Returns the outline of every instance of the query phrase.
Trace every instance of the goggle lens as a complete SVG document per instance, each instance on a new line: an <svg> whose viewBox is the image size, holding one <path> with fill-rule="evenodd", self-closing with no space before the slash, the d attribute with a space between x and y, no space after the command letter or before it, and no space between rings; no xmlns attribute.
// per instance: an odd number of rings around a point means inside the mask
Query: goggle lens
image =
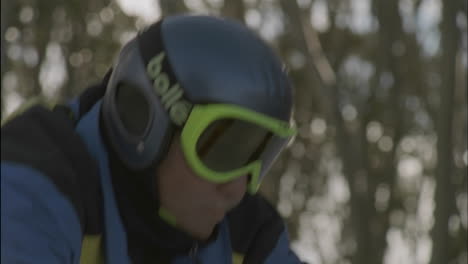
<svg viewBox="0 0 468 264"><path fill-rule="evenodd" d="M207 128L201 135L197 142L196 147L197 154L204 165L214 171L223 172L234 170L242 167L254 160L258 159L268 144L272 137L272 133L266 129L253 123L234 119L221 119L213 122Z"/></svg>

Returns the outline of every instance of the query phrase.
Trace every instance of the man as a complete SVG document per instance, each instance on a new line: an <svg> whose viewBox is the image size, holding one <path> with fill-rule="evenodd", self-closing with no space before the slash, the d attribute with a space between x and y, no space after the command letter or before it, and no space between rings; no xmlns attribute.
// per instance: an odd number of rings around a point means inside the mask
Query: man
<svg viewBox="0 0 468 264"><path fill-rule="evenodd" d="M2 162L1 167L2 209L2 263L267 263L301 263L290 249L284 224L274 209L255 192L268 169L295 132L291 125L292 93L287 77L273 52L257 37L242 25L228 20L204 16L175 16L166 18L149 27L124 46L114 65L100 85L90 88L66 106L59 106L51 110L37 105L2 126Z"/></svg>

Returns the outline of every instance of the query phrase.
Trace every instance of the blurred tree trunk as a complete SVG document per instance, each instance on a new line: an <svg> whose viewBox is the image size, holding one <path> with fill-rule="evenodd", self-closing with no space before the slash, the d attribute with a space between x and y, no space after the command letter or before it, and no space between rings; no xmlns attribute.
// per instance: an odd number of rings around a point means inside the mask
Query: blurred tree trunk
<svg viewBox="0 0 468 264"><path fill-rule="evenodd" d="M308 23L304 23L301 11L296 1L285 0L281 0L280 4L285 14L286 26L292 37L291 39L295 44L296 48L306 57L306 63L304 68L305 82L304 86L308 87L309 91L297 91L297 100L296 104L300 107L297 114L301 116L300 119L310 121L310 116L314 113L318 113L326 116L330 111L327 105L326 94L328 91L327 86L335 82L334 73L329 73L332 71L327 63L319 64L326 60L315 32L311 32L312 30ZM325 71L325 75L320 76ZM318 83L322 85L315 85Z"/></svg>
<svg viewBox="0 0 468 264"><path fill-rule="evenodd" d="M245 5L243 0L224 0L224 4L221 10L221 14L225 17L229 17L237 20L241 22L244 22L245 9Z"/></svg>
<svg viewBox="0 0 468 264"><path fill-rule="evenodd" d="M5 36L7 25L7 18L9 13L5 11L8 10L8 1L4 0L1 0L1 76L3 77L4 72L6 68L6 61L5 56L6 54L5 49L5 45L6 41L5 40Z"/></svg>
<svg viewBox="0 0 468 264"><path fill-rule="evenodd" d="M6 50L5 46L6 42L5 39L5 35L6 31L9 12L7 12L8 8L8 1L6 0L1 0L1 49L0 47L1 53L1 72L0 81L3 81L4 74L6 71L7 67ZM0 116L0 120L3 120L4 107L5 107L3 94L2 93L0 105L1 103ZM0 86L2 90L1 92L3 93L3 82Z"/></svg>
<svg viewBox="0 0 468 264"><path fill-rule="evenodd" d="M454 96L454 118L453 123L454 135L452 144L454 147L454 153L457 153L458 159L463 156L463 154L467 149L468 121L467 86L468 72L463 62L463 51L460 44L456 58L456 76ZM459 159L457 166L452 173L454 177L452 185L454 189L453 193L453 197L454 214L458 215L459 219L463 219L465 217L466 213L463 208L457 208L456 199L463 195L468 195L468 179L467 166L460 162ZM453 240L454 256L465 254L465 259L468 258L467 252L468 246L468 226L464 225L460 225L459 232ZM466 13L468 9L464 9Z"/></svg>
<svg viewBox="0 0 468 264"><path fill-rule="evenodd" d="M174 15L180 13L184 13L188 11L188 9L185 4L183 0L159 0L159 4L161 9L162 16L167 16Z"/></svg>
<svg viewBox="0 0 468 264"><path fill-rule="evenodd" d="M305 66L303 70L303 75L305 76L304 85L308 89L297 89L295 96L298 126L309 124L314 114L318 113L318 116L329 116L331 111L326 101L326 94L322 91L329 91L331 87L336 86L335 74L323 52L317 33L310 25L306 17L302 12L297 2L288 0L282 0L280 3L285 16L287 31L290 35L290 41L294 43L291 45L293 49L297 49L305 58ZM287 219L290 236L294 239L298 237L300 216L305 207L305 202L302 208L295 208ZM308 173L314 173L315 164L304 155L300 158L301 168L301 174ZM301 175L297 175L296 181L296 185L304 184L313 187L311 183L312 179L302 179ZM305 138L297 137L298 144L308 146L310 143Z"/></svg>
<svg viewBox="0 0 468 264"><path fill-rule="evenodd" d="M377 175L370 175L369 180L372 184L369 208L372 210L371 230L372 238L371 250L369 252L370 263L384 263L384 256L387 246L387 233L390 226L390 221L391 213L399 208L399 197L396 197L397 191L396 192L397 169L398 158L396 150L404 134L404 118L405 112L403 103L405 99L405 94L404 92L408 85L409 79L413 76L408 76L408 71L407 64L411 57L418 54L405 54L405 57L395 56L392 51L395 45L400 45L409 46L404 41L404 35L397 1L375 1L373 2L380 28L378 35L376 58L378 70L377 81L383 71L389 71L394 77L394 82L391 88L388 103L387 120L382 120L385 122L393 141L393 147L386 157L377 181L373 180ZM383 212L379 213L374 205L374 196L380 183L388 187L389 193L388 207Z"/></svg>
<svg viewBox="0 0 468 264"><path fill-rule="evenodd" d="M28 93L27 98L37 96L42 94L42 89L40 81L39 74L42 64L46 59L47 55L46 51L50 38L50 30L53 24L52 22L53 20L50 12L53 5L49 2L38 2L35 7L35 18L31 26L34 34L34 38L30 44L36 48L38 55L38 61L37 65L30 70L31 78L32 82L30 87L31 91L30 96Z"/></svg>
<svg viewBox="0 0 468 264"><path fill-rule="evenodd" d="M437 142L438 162L438 166L436 172L435 211L434 210L435 222L432 232L432 243L433 241L431 264L447 263L451 260L448 227L451 205L453 202L453 190L451 183L453 168L452 138L453 130L453 112L455 77L456 55L458 44L456 20L457 14L457 6L455 1L444 1L443 8L443 18L441 26L442 42L441 50L442 52L442 60L441 69L442 77L442 84L440 88L440 99L437 124L437 132L438 138Z"/></svg>

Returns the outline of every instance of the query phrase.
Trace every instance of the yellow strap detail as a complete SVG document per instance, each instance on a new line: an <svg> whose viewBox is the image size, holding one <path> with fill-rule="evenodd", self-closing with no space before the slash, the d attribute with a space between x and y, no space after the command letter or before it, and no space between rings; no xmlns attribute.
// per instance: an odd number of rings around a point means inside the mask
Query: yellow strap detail
<svg viewBox="0 0 468 264"><path fill-rule="evenodd" d="M166 209L162 207L160 207L158 213L159 211L159 216L166 222L171 225L175 227L176 225L177 227L177 222L175 216L174 216Z"/></svg>
<svg viewBox="0 0 468 264"><path fill-rule="evenodd" d="M239 253L233 252L232 255L232 264L241 264L243 263L244 255Z"/></svg>
<svg viewBox="0 0 468 264"><path fill-rule="evenodd" d="M82 242L82 246L80 260L80 264L103 264L104 262L104 258L102 249L101 244L102 236L100 235L85 235Z"/></svg>

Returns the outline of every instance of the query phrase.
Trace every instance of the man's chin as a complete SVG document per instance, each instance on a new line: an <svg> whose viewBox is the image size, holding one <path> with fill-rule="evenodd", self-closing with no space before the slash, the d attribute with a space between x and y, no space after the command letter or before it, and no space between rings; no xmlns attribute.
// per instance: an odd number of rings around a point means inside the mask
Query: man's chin
<svg viewBox="0 0 468 264"><path fill-rule="evenodd" d="M194 238L200 241L204 241L209 239L212 235L215 229L216 225L214 225L210 227L201 228L196 230L191 230L193 231L188 233Z"/></svg>

